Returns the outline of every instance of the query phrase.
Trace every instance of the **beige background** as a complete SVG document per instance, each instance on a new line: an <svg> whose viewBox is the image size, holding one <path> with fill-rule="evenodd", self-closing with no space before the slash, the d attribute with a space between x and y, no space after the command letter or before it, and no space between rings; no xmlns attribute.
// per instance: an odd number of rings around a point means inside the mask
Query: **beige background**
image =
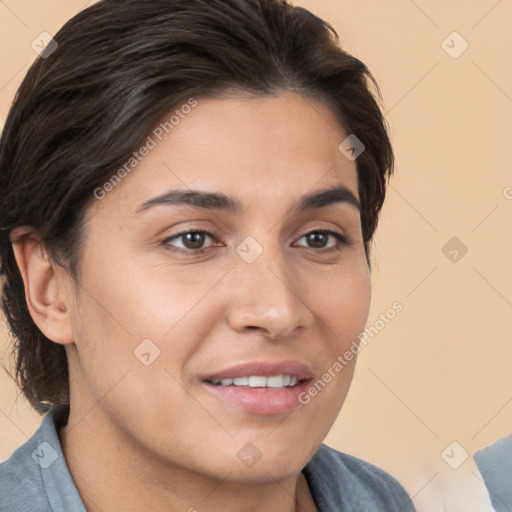
<svg viewBox="0 0 512 512"><path fill-rule="evenodd" d="M470 453L512 432L511 328L512 324L512 180L510 151L512 136L512 0L435 1L431 0L297 0L294 4L306 7L332 23L340 35L344 47L368 64L381 86L398 162L376 238L372 304L369 326L397 300L405 307L362 351L349 399L326 441L333 447L360 456L394 473L413 497L418 510L486 510L484 492L471 458L453 470L440 455L453 440L461 445L447 451L452 463L460 461L465 449ZM44 30L54 35L63 23L87 4L82 0L4 0L0 2L1 45L0 118L3 122L15 93L31 61L36 57L30 43ZM0 372L0 460L5 460L37 427L41 418L29 409L4 371ZM441 249L455 236L469 251L454 262ZM456 30L470 46L455 60L446 51L459 52L464 42L456 36L446 37ZM0 357L7 366L9 351L5 340L0 343Z"/></svg>

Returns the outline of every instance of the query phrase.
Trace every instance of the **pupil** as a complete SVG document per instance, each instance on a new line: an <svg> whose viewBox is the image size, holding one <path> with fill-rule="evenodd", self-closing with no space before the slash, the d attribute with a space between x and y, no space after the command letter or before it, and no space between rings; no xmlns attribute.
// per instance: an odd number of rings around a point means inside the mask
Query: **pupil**
<svg viewBox="0 0 512 512"><path fill-rule="evenodd" d="M327 239L326 241L327 235L324 233L311 233L309 236L309 241L311 246L316 247L320 247L320 248L325 246Z"/></svg>
<svg viewBox="0 0 512 512"><path fill-rule="evenodd" d="M185 239L184 244L187 248L192 249L196 249L201 248L204 242L204 234L202 233L188 233L185 235Z"/></svg>

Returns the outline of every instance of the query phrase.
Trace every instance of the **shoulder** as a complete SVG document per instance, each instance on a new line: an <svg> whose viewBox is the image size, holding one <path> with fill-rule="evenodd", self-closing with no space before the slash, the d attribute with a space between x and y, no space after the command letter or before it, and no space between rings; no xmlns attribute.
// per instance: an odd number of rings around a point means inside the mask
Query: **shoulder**
<svg viewBox="0 0 512 512"><path fill-rule="evenodd" d="M476 452L474 458L478 465L486 466L489 465L495 465L500 462L507 463L512 467L512 436L508 436L495 442L491 445Z"/></svg>
<svg viewBox="0 0 512 512"><path fill-rule="evenodd" d="M494 507L498 512L504 511L508 511L512 509L512 490L510 483L512 480L512 435L498 440L491 445L478 451L474 455L474 460L483 478Z"/></svg>
<svg viewBox="0 0 512 512"><path fill-rule="evenodd" d="M14 452L9 459L0 465L0 511L47 512L60 512L72 510L79 512L86 512L77 490L73 482L63 454L56 425L65 418L69 410L64 407L54 407L47 412L42 421L40 426L31 438Z"/></svg>
<svg viewBox="0 0 512 512"><path fill-rule="evenodd" d="M314 498L322 512L331 510L336 512L358 510L385 512L395 512L399 509L403 512L411 512L415 510L411 500L401 485L390 475L381 469L354 456L348 455L322 444L304 470L305 475Z"/></svg>
<svg viewBox="0 0 512 512"><path fill-rule="evenodd" d="M39 466L36 461L38 452L38 446L41 444L40 437L41 426L32 437L15 451L8 460L0 464L0 510L23 510L28 512L35 511L50 510L49 505L45 498L44 487Z"/></svg>

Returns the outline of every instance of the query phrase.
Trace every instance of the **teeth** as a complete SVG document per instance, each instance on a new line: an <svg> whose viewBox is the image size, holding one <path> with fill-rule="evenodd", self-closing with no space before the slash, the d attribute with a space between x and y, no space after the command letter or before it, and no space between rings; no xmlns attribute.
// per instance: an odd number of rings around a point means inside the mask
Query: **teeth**
<svg viewBox="0 0 512 512"><path fill-rule="evenodd" d="M220 379L214 379L210 381L212 384L224 386L234 386L260 388L275 388L292 387L297 385L298 381L297 377L288 375L277 375L269 377L259 376L240 377L232 379L228 378Z"/></svg>
<svg viewBox="0 0 512 512"><path fill-rule="evenodd" d="M250 387L266 387L267 383L267 378L262 376L250 376L248 380L249 380L248 385Z"/></svg>
<svg viewBox="0 0 512 512"><path fill-rule="evenodd" d="M282 374L277 376L273 376L269 377L266 380L268 388L269 387L276 388L283 387L283 378Z"/></svg>

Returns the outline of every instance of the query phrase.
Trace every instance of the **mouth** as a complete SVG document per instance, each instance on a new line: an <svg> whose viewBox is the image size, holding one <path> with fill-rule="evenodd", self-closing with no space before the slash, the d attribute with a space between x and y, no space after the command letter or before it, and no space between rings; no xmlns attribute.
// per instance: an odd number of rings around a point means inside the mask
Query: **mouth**
<svg viewBox="0 0 512 512"><path fill-rule="evenodd" d="M223 407L232 407L262 415L272 415L286 413L301 405L300 396L306 390L313 378L313 374L309 367L296 361L271 362L267 361L255 361L228 368L205 377L202 381L208 391L214 394L220 400Z"/></svg>

